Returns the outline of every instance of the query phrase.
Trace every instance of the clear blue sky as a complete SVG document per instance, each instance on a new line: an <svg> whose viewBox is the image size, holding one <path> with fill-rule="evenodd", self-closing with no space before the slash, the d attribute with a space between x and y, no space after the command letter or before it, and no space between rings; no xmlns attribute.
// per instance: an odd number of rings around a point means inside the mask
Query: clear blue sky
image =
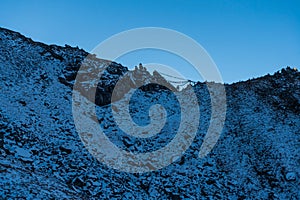
<svg viewBox="0 0 300 200"><path fill-rule="evenodd" d="M50 44L78 46L89 52L102 41L115 34L133 28L155 26L173 29L192 37L204 47L215 61L225 82L233 82L263 75L267 73L272 73L288 65L299 68L300 62L300 1L266 0L217 1L167 0L138 1L134 0L130 1L120 0L101 1L51 0L47 1L39 0L0 0L0 26L20 32L35 40ZM140 62L146 63L153 62L166 62L162 64L174 65L177 69L189 78L196 79L194 75L183 62L166 54L151 53L143 52L126 56L119 61L128 67L132 67Z"/></svg>

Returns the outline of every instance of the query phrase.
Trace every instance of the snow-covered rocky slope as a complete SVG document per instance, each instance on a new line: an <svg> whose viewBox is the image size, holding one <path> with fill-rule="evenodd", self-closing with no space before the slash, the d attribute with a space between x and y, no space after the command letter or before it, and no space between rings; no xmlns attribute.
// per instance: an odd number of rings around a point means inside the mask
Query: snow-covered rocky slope
<svg viewBox="0 0 300 200"><path fill-rule="evenodd" d="M85 74L91 67L107 67L98 83L88 82L91 70L85 80L81 80L82 93L87 99L92 100L88 93L89 88L97 86L96 105L97 120L109 139L120 148L134 152L142 152L153 151L166 145L175 135L180 117L180 109L177 101L172 92L163 88L149 87L138 90L132 98L131 111L133 120L142 125L149 123L148 110L150 105L160 103L170 115L167 124L158 136L144 139L129 136L120 131L114 122L112 115L111 93L118 79L126 73L130 84L124 85L123 91L128 91L139 84L140 77L150 82L157 80L168 84L158 73L152 75L144 69L131 71L119 64L99 59L80 49L68 46L62 47L35 42L15 32L0 28L0 152L0 199L61 199L65 198L74 199L300 199L300 74L297 70L286 68L274 74L225 86L226 90L227 108L225 125L220 138L212 151L204 158L198 158L199 150L210 121L210 96L205 83L199 83L180 92L186 92L190 89L195 91L199 100L201 117L198 132L190 147L183 156L168 166L156 171L144 173L128 173L114 170L95 159L84 146L76 130L72 113L72 88L77 73ZM79 68L84 60L90 64L78 73ZM122 99L122 94L117 95L116 101ZM97 78L98 74L92 75Z"/></svg>

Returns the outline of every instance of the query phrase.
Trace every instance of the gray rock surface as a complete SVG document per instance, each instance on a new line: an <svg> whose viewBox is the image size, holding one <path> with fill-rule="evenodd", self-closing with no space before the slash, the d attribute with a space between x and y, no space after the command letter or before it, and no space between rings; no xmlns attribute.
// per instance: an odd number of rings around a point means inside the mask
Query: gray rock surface
<svg viewBox="0 0 300 200"><path fill-rule="evenodd" d="M34 42L18 33L0 28L0 142L0 199L24 198L29 199L188 199L300 199L300 74L297 70L286 68L274 74L225 86L227 95L227 109L225 126L217 144L209 155L202 159L197 156L210 119L210 98L205 83L197 83L193 88L197 94L200 103L201 119L198 133L192 144L183 156L170 165L157 171L140 174L134 174L116 171L96 160L85 148L76 131L72 115L72 88L76 75L82 62L88 55L85 51L68 46L62 47ZM149 104L160 102L173 113L170 126L163 130L162 136L147 140L142 140L124 135L115 125L111 113L111 106L108 100L114 85L119 78L127 72L134 77L141 73L144 78L149 80L163 78L158 75L152 75L146 71L131 71L119 64L106 61L90 56L88 67L110 65L97 85L99 95L97 110L99 123L107 130L106 134L118 147L135 152L151 151L168 143L174 136L173 132L180 115L172 95L165 91L160 90L151 94L152 98L146 99L149 88L139 92L132 102L132 117L143 125L149 121L147 111L143 110L143 102L139 102L140 97ZM87 91L91 86L87 83Z"/></svg>

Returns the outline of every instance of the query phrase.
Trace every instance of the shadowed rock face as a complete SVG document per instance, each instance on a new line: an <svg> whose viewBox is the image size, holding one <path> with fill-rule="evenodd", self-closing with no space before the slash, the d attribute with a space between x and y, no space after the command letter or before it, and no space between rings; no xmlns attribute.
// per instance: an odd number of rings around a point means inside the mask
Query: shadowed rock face
<svg viewBox="0 0 300 200"><path fill-rule="evenodd" d="M89 100L96 99L97 120L107 136L115 145L127 151L138 152L152 151L162 147L172 140L180 122L180 111L172 92L178 92L171 86L167 89L150 82L168 83L158 73L150 74L145 68L131 71L119 64L99 59L78 48L62 47L34 42L18 33L0 28L0 35L0 152L0 197L4 199L27 198L46 199L50 198L91 199L182 199L299 199L300 171L300 74L297 70L286 68L274 74L229 85L225 85L227 98L227 109L225 125L221 137L211 153L203 159L198 158L199 149L210 122L210 96L207 89L207 84L218 86L214 83L199 83L187 88L195 91L199 100L200 108L200 123L198 132L192 144L183 156L170 165L158 171L141 174L133 174L116 171L96 160L86 149L80 139L75 127L72 114L72 90L76 76L80 73L84 75L88 68L96 73L89 73L78 80L83 89L79 91ZM161 103L170 115L168 124L158 136L142 140L125 134L115 124L112 116L111 95L116 84L120 78L125 80L114 101L122 99L125 93L133 88L139 88L141 79L150 84L140 88L131 101L130 109L133 120L142 126L149 123L148 111L144 106ZM94 87L98 88L95 95L88 92ZM100 76L98 69L107 67ZM100 80L95 82L90 82L91 79Z"/></svg>

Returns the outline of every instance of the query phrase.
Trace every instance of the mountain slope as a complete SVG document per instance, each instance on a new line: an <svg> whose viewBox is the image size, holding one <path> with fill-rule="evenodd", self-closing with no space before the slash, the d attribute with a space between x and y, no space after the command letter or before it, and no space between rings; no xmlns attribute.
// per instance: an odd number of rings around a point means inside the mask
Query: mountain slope
<svg viewBox="0 0 300 200"><path fill-rule="evenodd" d="M4 199L15 198L35 198L110 199L181 199L185 198L198 199L300 199L300 169L300 73L296 70L288 68L274 74L225 86L227 98L227 108L225 126L217 144L209 155L202 159L198 157L199 150L210 121L210 97L205 83L199 83L189 88L196 92L200 105L201 118L198 132L192 144L183 156L170 165L157 171L139 174L121 172L112 169L96 160L84 146L75 128L72 112L72 87L79 68L88 55L89 67L109 66L98 83L92 83L82 80L83 87L88 91L92 87L97 87L96 104L97 119L106 132L107 136L120 148L135 152L153 151L167 144L174 136L180 116L178 103L170 91L155 87L137 91L132 102L132 118L138 123L144 125L149 123L147 106L159 103L171 114L169 123L157 137L141 140L124 134L114 123L110 101L112 90L119 78L126 73L132 83L130 87L124 86L124 92L138 85L135 81L141 76L150 81L161 77L157 75L152 75L146 71L131 71L119 64L99 59L78 48L62 47L34 42L18 33L6 29L0 28L0 100L0 151L0 197ZM81 91L87 99L94 100L85 91ZM116 100L122 99L122 93Z"/></svg>

